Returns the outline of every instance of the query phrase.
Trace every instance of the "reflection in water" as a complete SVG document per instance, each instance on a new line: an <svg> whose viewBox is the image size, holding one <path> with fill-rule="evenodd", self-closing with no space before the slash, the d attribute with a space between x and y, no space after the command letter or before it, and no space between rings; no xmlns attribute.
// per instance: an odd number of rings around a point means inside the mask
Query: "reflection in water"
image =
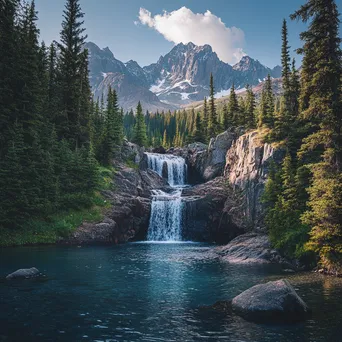
<svg viewBox="0 0 342 342"><path fill-rule="evenodd" d="M341 335L340 324L342 317L342 283L340 279L328 278L314 274L297 274L288 276L275 267L230 265L211 258L210 246L199 244L148 244L144 243L112 247L65 248L57 247L41 247L6 249L0 251L0 277L20 267L35 266L47 274L46 281L5 282L0 280L0 341L182 341L283 342L323 342L338 341ZM230 299L254 284L283 277L288 277L303 298L313 310L313 316L304 323L293 325L259 325L247 322L241 318L203 307L217 301Z"/></svg>

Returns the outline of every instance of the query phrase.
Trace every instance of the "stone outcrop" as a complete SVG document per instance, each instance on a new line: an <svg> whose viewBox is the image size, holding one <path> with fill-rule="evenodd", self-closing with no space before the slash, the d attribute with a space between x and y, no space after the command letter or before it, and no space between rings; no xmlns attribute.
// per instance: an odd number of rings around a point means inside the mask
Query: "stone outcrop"
<svg viewBox="0 0 342 342"><path fill-rule="evenodd" d="M232 300L232 309L237 314L248 320L259 322L295 322L300 321L306 318L310 311L308 307L302 299L298 295L294 289L288 281L281 279L283 280L273 281L263 284L257 285L243 292Z"/></svg>
<svg viewBox="0 0 342 342"><path fill-rule="evenodd" d="M244 220L244 224L246 228L258 228L263 226L264 207L261 202L261 197L264 190L271 162L280 163L284 157L285 151L280 148L275 148L271 145L267 143L263 143L259 133L256 130L245 134L236 139L227 153L224 174L229 183L240 199L240 205L239 210L243 212Z"/></svg>
<svg viewBox="0 0 342 342"><path fill-rule="evenodd" d="M115 155L114 158L123 162L131 161L138 165L141 161L143 159L144 153L144 148L137 145L125 139L123 143L122 147L118 154Z"/></svg>
<svg viewBox="0 0 342 342"><path fill-rule="evenodd" d="M185 239L200 241L213 241L219 243L226 243L238 235L244 233L241 229L233 223L231 217L224 209L229 189L223 177L218 177L213 180L193 187L184 189L182 196L186 206L185 215L185 227L183 233Z"/></svg>
<svg viewBox="0 0 342 342"><path fill-rule="evenodd" d="M184 148L171 148L166 152L176 155L182 156L186 160L188 167L189 182L195 184L209 181L215 178L223 175L226 162L226 156L227 152L232 145L232 144L240 134L241 130L232 128L218 135L210 140L209 146L201 143L193 143Z"/></svg>
<svg viewBox="0 0 342 342"><path fill-rule="evenodd" d="M39 270L37 268L33 267L32 268L26 269L20 269L8 275L7 275L6 279L8 280L21 279L26 279L39 277L41 274Z"/></svg>
<svg viewBox="0 0 342 342"><path fill-rule="evenodd" d="M95 224L93 223L83 222L81 226L69 237L67 243L74 245L87 245L106 244L110 244L115 243L115 237L117 233L118 227L117 223L111 219L106 216L103 221L99 223Z"/></svg>
<svg viewBox="0 0 342 342"><path fill-rule="evenodd" d="M292 265L280 255L278 251L272 248L268 237L266 234L248 233L237 237L224 246L217 247L215 251L220 257L221 259L230 263L253 264L263 264L276 263L281 265L287 269L292 269L295 267Z"/></svg>

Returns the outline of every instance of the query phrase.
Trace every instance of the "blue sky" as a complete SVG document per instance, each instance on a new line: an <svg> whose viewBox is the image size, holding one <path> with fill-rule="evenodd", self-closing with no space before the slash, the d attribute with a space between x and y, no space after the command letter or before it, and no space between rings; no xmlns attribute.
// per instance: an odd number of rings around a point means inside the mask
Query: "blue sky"
<svg viewBox="0 0 342 342"><path fill-rule="evenodd" d="M135 60L142 66L156 62L160 55L165 55L175 44L179 39L183 39L182 32L184 32L184 38L215 45L220 58L232 63L236 55L232 49L241 48L245 53L270 67L280 63L280 47L281 43L280 34L282 19L286 18L304 2L304 0L246 0L242 1L232 0L215 0L209 1L193 0L80 0L82 9L85 14L85 26L87 30L88 40L94 42L102 48L108 46L117 58L125 62L131 59ZM36 0L36 6L39 13L38 25L41 31L41 38L48 44L54 39L58 40L65 0ZM299 33L305 29L304 24L295 22L288 21L291 51L300 46ZM227 28L236 27L238 32L233 42L227 43L230 36L219 22L219 17ZM145 19L144 24L138 19L140 7L144 9ZM176 11L172 17L163 16L163 11L171 12ZM342 0L336 0L340 11L342 11ZM192 24L198 20L202 20L198 27ZM208 16L202 16L208 10L212 13ZM186 7L180 16L180 7ZM219 32L215 34L215 24ZM154 17L159 14L163 17ZM172 40L168 41L165 37ZM151 12L150 16L147 11Z"/></svg>

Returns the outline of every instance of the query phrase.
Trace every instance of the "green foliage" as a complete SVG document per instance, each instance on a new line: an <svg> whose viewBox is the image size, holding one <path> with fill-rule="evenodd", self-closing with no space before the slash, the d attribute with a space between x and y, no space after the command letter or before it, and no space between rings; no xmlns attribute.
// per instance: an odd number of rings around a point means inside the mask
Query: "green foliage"
<svg viewBox="0 0 342 342"><path fill-rule="evenodd" d="M303 164L310 162L308 166L312 174L312 182L308 189L309 197L306 210L302 217L303 223L311 226L310 240L306 247L318 253L321 266L332 272L342 272L342 183L342 119L341 96L341 80L342 72L339 30L339 15L337 6L334 0L321 1L317 0L310 0L300 7L290 18L309 22L307 31L300 34L304 43L303 47L297 51L303 54L303 60L301 76L301 90L300 95L301 125L306 128L301 132L304 136L298 155Z"/></svg>
<svg viewBox="0 0 342 342"><path fill-rule="evenodd" d="M99 186L106 186L107 181L103 178L98 168L97 149L102 150L102 138L105 127L99 107L90 102L91 95L88 77L88 58L87 51L82 49L84 41L82 15L78 0L67 0L61 34L60 53L57 57L55 44L51 45L48 52L44 44L39 45L39 31L36 26L37 16L33 2L28 4L13 0L9 0L1 4L0 11L0 129L0 236L4 237L2 244L15 244L55 242L57 238L81 222L81 218L92 212L95 219L99 217L92 208L98 207L102 199L96 192ZM113 130L116 144L122 142L122 112L116 110L116 125ZM71 217L78 217L74 221Z"/></svg>
<svg viewBox="0 0 342 342"><path fill-rule="evenodd" d="M259 119L258 126L260 127L264 126L268 128L273 128L274 126L274 107L275 103L274 96L272 88L272 81L270 75L268 75L263 87L259 108Z"/></svg>
<svg viewBox="0 0 342 342"><path fill-rule="evenodd" d="M219 130L219 126L217 113L216 109L214 93L215 93L214 88L214 81L212 73L210 76L210 95L209 104L208 125L208 129L207 133L208 135L208 139L214 137L218 134Z"/></svg>
<svg viewBox="0 0 342 342"><path fill-rule="evenodd" d="M139 101L136 112L136 122L134 128L134 137L133 141L140 146L145 146L147 143L147 130L145 120L140 101Z"/></svg>

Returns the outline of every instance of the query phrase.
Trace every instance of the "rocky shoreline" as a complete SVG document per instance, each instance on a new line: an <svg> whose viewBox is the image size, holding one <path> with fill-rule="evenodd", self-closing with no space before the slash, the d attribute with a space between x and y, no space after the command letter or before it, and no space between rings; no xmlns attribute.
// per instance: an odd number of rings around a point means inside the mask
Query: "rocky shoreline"
<svg viewBox="0 0 342 342"><path fill-rule="evenodd" d="M282 160L283 151L263 143L258 131L244 133L241 128L227 130L211 140L208 146L200 143L191 144L183 148L173 148L166 151L161 147L151 152L172 154L185 158L188 168L188 182L195 185L183 190L182 197L186 206L186 210L184 238L196 241L213 242L227 245L216 249L215 253L219 257L230 262L277 262L291 268L289 263L282 258L278 252L272 249L263 229L263 221L264 209L260 199L266 182L271 161L278 163ZM168 192L170 188L166 180L148 168L145 150L125 140L121 150L112 161L116 171L113 179L114 189L101 192L111 205L101 223L83 223L69 238L61 240L62 244L82 245L97 244L117 244L146 238L151 208L152 190L162 190Z"/></svg>

